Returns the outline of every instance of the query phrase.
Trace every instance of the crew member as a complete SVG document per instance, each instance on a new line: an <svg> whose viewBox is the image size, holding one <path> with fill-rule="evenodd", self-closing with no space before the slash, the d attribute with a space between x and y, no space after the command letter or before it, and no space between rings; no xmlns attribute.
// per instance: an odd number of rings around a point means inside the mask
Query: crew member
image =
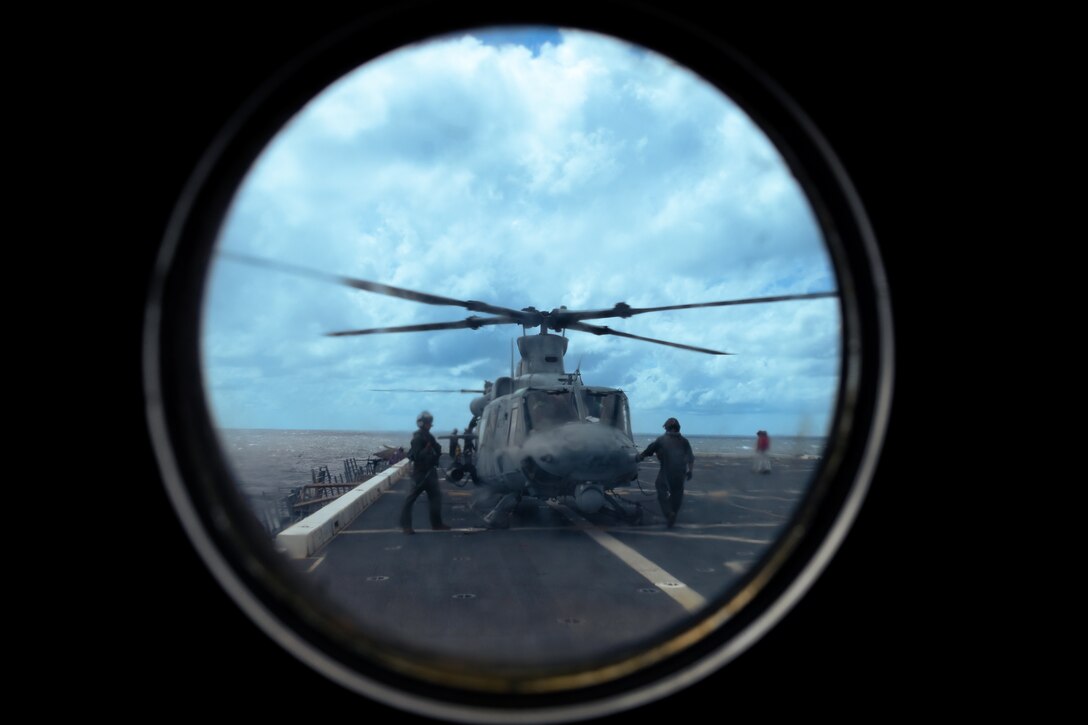
<svg viewBox="0 0 1088 725"><path fill-rule="evenodd" d="M433 415L423 410L417 418L418 429L413 435L407 457L413 463L412 476L414 484L412 491L408 495L401 512L400 521L403 533L414 534L412 523L412 506L423 491L427 492L430 520L433 530L447 530L451 528L443 523L441 512L441 496L437 473L437 468L441 454L441 446L430 432L433 422Z"/></svg>
<svg viewBox="0 0 1088 725"><path fill-rule="evenodd" d="M479 418L474 415L465 431L465 439L463 448L463 452L466 458L471 456L471 452L475 450L476 446L475 441L475 431Z"/></svg>
<svg viewBox="0 0 1088 725"><path fill-rule="evenodd" d="M666 516L667 526L671 528L674 524L682 502L685 480L691 480L693 473L694 456L689 441L680 434L680 422L675 418L670 418L662 425L666 432L649 445L638 457L639 461L652 455L656 456L661 464L655 483L662 512Z"/></svg>
<svg viewBox="0 0 1088 725"><path fill-rule="evenodd" d="M464 469L468 471L474 483L478 485L478 481L474 463L474 453L476 448L475 437L475 429L479 419L474 415L465 431L464 444L462 454Z"/></svg>
<svg viewBox="0 0 1088 725"><path fill-rule="evenodd" d="M451 464L459 463L460 455L461 455L460 451L458 433L458 429L454 428L450 437L449 450L449 455L451 460Z"/></svg>

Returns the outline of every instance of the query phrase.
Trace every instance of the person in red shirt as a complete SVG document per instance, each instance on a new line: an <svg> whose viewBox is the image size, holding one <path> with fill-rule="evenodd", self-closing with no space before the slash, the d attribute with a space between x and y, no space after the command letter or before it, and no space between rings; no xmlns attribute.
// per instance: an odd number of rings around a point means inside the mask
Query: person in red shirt
<svg viewBox="0 0 1088 725"><path fill-rule="evenodd" d="M770 440L769 436L765 430L757 431L756 453L753 471L757 473L766 474L771 473L771 464L769 456Z"/></svg>

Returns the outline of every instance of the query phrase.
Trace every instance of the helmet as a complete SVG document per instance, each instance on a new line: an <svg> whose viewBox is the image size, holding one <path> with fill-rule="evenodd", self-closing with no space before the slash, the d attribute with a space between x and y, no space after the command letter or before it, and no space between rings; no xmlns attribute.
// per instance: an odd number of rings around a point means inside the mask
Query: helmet
<svg viewBox="0 0 1088 725"><path fill-rule="evenodd" d="M417 426L426 423L433 423L433 417L431 413L425 410L418 415L416 420Z"/></svg>
<svg viewBox="0 0 1088 725"><path fill-rule="evenodd" d="M681 427L679 421L675 418L672 417L664 422L663 428L667 431L672 431L679 432Z"/></svg>

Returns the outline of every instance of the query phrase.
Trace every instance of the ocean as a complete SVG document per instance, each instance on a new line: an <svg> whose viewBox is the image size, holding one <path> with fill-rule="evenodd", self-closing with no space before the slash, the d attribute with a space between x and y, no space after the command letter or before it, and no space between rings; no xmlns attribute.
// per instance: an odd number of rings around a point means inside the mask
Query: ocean
<svg viewBox="0 0 1088 725"><path fill-rule="evenodd" d="M219 434L224 454L234 473L240 489L248 495L259 496L285 494L291 489L311 482L315 471L325 465L332 476L343 475L345 460L354 458L361 465L373 454L388 448L408 447L412 431L374 432L312 430L220 429ZM756 437L687 435L695 455L749 457L753 454ZM775 437L772 432L771 458L821 457L826 445L826 437ZM633 437L640 449L649 444L657 435L637 434ZM450 431L432 431L438 436Z"/></svg>

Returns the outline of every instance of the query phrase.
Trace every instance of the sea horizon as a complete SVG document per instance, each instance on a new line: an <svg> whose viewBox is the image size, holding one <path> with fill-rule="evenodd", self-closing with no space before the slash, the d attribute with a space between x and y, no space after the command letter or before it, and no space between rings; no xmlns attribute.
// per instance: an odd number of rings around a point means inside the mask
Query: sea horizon
<svg viewBox="0 0 1088 725"><path fill-rule="evenodd" d="M391 430L364 430L329 428L274 428L232 427L217 427L220 432L242 432L246 431L259 432L304 433L322 433L338 435L342 434L379 435L398 435L405 436L410 439L415 429ZM686 433L682 434L688 438L750 438L755 439L755 434L732 434ZM783 438L814 439L827 439L822 435L779 434ZM632 436L639 437L657 437L661 432L636 432ZM437 436L449 435L449 431L438 430L433 434Z"/></svg>
<svg viewBox="0 0 1088 725"><path fill-rule="evenodd" d="M281 492L310 483L323 467L333 476L343 475L350 459L362 465L370 457L391 448L408 447L413 431L364 431L329 429L227 428L217 428L218 436L226 462L233 471L239 488L252 495ZM696 456L750 457L754 454L755 436L686 434ZM776 436L771 431L771 458L821 458L826 447L826 436ZM634 443L641 448L653 441L660 433L634 433Z"/></svg>

